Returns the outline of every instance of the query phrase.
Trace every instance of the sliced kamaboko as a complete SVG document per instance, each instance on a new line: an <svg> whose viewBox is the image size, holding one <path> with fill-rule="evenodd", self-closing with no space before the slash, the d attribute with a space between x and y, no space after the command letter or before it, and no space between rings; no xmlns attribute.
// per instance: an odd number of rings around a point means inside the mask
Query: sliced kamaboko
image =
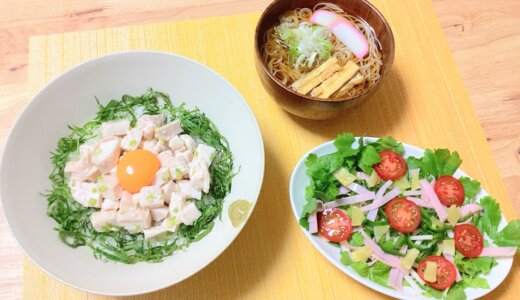
<svg viewBox="0 0 520 300"><path fill-rule="evenodd" d="M170 148L173 152L182 152L186 150L186 148L185 144L182 139L178 136L176 135L169 140L168 144Z"/></svg>
<svg viewBox="0 0 520 300"><path fill-rule="evenodd" d="M164 195L162 191L160 186L154 185L152 186L146 186L142 188L141 189L139 193L139 203L142 208L158 208L163 206L164 204Z"/></svg>
<svg viewBox="0 0 520 300"><path fill-rule="evenodd" d="M153 138L155 131L156 128L161 126L165 123L165 118L163 114L158 114L156 115L144 115L139 118L137 122L136 127L142 129L143 131L143 136L145 139L149 139Z"/></svg>
<svg viewBox="0 0 520 300"><path fill-rule="evenodd" d="M112 210L110 211L99 211L92 213L91 218L90 216L91 223L94 229L99 232L104 232L108 231L114 226L116 226L117 212Z"/></svg>
<svg viewBox="0 0 520 300"><path fill-rule="evenodd" d="M153 221L157 221L155 222L161 221L167 217L169 212L169 208L166 206L162 206L164 207L150 209L151 216Z"/></svg>
<svg viewBox="0 0 520 300"><path fill-rule="evenodd" d="M331 11L325 10L316 10L313 14L310 19L310 21L314 23L322 26L327 27L331 26L333 23L338 21L338 20L343 17Z"/></svg>
<svg viewBox="0 0 520 300"><path fill-rule="evenodd" d="M108 172L115 167L116 167L121 153L121 146L120 148L121 139L115 137L104 139L97 145L93 151L91 158L92 162L99 170L103 174Z"/></svg>
<svg viewBox="0 0 520 300"><path fill-rule="evenodd" d="M189 135L187 134L184 134L179 136L179 138L183 141L186 148L186 149L191 151L192 153L196 148L196 143L194 139Z"/></svg>
<svg viewBox="0 0 520 300"><path fill-rule="evenodd" d="M311 17L311 22L322 26L329 27L338 40L339 40L344 44L360 59L367 55L369 51L369 46L366 37L349 21L343 17L333 12L325 10L316 10Z"/></svg>
<svg viewBox="0 0 520 300"><path fill-rule="evenodd" d="M328 98L340 88L356 74L359 70L359 66L352 61L348 61L342 69L323 82L322 84L315 88L311 91L311 95L315 97L324 98Z"/></svg>
<svg viewBox="0 0 520 300"><path fill-rule="evenodd" d="M214 159L216 154L216 150L215 148L205 144L198 144L194 153L194 159L203 159L206 164L209 167Z"/></svg>
<svg viewBox="0 0 520 300"><path fill-rule="evenodd" d="M163 151L157 155L157 158L160 160L161 164L162 167L166 167L169 168L175 159L175 158L174 154L172 150L165 150L167 151Z"/></svg>
<svg viewBox="0 0 520 300"><path fill-rule="evenodd" d="M177 184L172 181L170 181L161 187L161 188L165 197L164 198L164 202L166 203L170 203L170 197L173 192L178 192L179 190Z"/></svg>
<svg viewBox="0 0 520 300"><path fill-rule="evenodd" d="M188 180L181 180L177 181L177 184L181 193L185 194L188 198L192 198L195 199L200 200L202 196L202 194L201 190L199 190L193 187L191 182Z"/></svg>
<svg viewBox="0 0 520 300"><path fill-rule="evenodd" d="M128 131L127 135L123 137L121 144L121 148L127 151L131 151L137 149L141 143L143 135L143 130L139 128L134 128L129 131Z"/></svg>
<svg viewBox="0 0 520 300"><path fill-rule="evenodd" d="M117 225L122 227L132 234L138 233L150 227L152 223L151 215L149 209L139 208L136 209L120 210L117 212L116 223Z"/></svg>
<svg viewBox="0 0 520 300"><path fill-rule="evenodd" d="M201 213L197 207L193 202L190 202L184 206L181 211L180 216L179 214L180 221L186 225L192 225L201 215Z"/></svg>
<svg viewBox="0 0 520 300"><path fill-rule="evenodd" d="M200 159L196 159L189 163L189 178L193 188L200 190L206 193L210 192L209 191L210 185L210 174L207 165L204 160Z"/></svg>
<svg viewBox="0 0 520 300"><path fill-rule="evenodd" d="M174 121L155 129L155 137L159 139L163 139L168 140L173 137L181 133L183 130L181 126L180 120L174 120Z"/></svg>
<svg viewBox="0 0 520 300"><path fill-rule="evenodd" d="M105 137L123 136L124 135L130 130L130 121L128 120L118 120L116 121L111 121L104 123L101 124L102 136Z"/></svg>
<svg viewBox="0 0 520 300"><path fill-rule="evenodd" d="M330 27L333 33L339 41L340 40L343 44L345 44L360 60L367 55L369 51L369 47L368 42L364 35L350 22L343 18L343 20L340 20L331 25Z"/></svg>

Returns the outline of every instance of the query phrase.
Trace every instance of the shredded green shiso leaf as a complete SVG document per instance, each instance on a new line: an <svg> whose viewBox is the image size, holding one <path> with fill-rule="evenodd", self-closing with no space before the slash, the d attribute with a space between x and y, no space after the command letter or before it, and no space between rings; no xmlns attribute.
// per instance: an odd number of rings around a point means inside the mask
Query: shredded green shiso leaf
<svg viewBox="0 0 520 300"><path fill-rule="evenodd" d="M221 215L224 197L231 191L233 172L233 158L226 138L221 135L213 122L197 109L189 110L182 104L178 106L173 105L168 95L161 92L149 89L140 97L125 95L119 100L112 100L104 106L96 99L99 109L94 119L81 126L69 126L70 134L60 139L51 157L53 169L49 177L52 183L52 188L46 195L48 203L47 214L59 224L55 229L58 233L60 240L70 247L89 246L94 252L94 256L99 259L115 261L130 264L142 261L158 263L178 249L184 249L205 236L212 230L215 218ZM209 194L204 194L201 200L195 202L202 214L192 226L182 224L177 234L170 233L158 241L145 241L143 233L131 234L122 228L115 231L98 232L93 229L89 218L96 209L84 207L73 199L64 172L65 164L77 153L79 146L97 135L99 126L104 122L119 119L129 119L133 127L141 114L153 115L163 113L169 122L179 118L184 132L217 149L217 154L210 168L212 182Z"/></svg>
<svg viewBox="0 0 520 300"><path fill-rule="evenodd" d="M333 201L341 197L354 195L353 191L343 196L339 192L341 184L333 175L336 170L343 167L353 174L361 170L370 175L373 171L373 165L380 162L379 152L383 150L391 150L403 155L404 147L392 137L381 138L373 142L366 143L362 137L358 142L359 146L354 149L355 138L352 133L341 133L334 141L337 151L320 157L311 153L306 160L307 174L310 178L310 182L305 191L305 202L299 224L309 230L308 215L317 209L318 199L325 202ZM432 209L420 207L422 220L418 229L413 234L403 234L390 227L388 238L384 234L377 243L385 253L403 257L399 249L406 244L409 249L416 248L421 252L416 260L417 263L428 256L437 254L440 250L437 243L449 238L448 231L455 227L445 223L440 224L436 212ZM493 197L487 196L477 199L480 190L480 182L466 177L459 178L465 189L465 203L477 203L484 209L473 216L472 223L497 246L516 246L520 253L520 220L511 221L499 232L498 227L502 217L499 205ZM466 299L465 288L470 287L475 288L490 289L489 284L483 276L487 275L498 262L492 257L467 258L457 252L454 258L454 262L461 275L462 281L456 282L446 291L435 290L427 285L418 284L423 290L424 296L440 299ZM462 162L458 153L443 149L426 149L422 158L407 157L408 169L420 169L420 178L430 181L443 175L453 175ZM354 262L347 251L340 250L340 260L344 265L349 266L361 276L387 287L390 268L379 261L370 267L366 261ZM383 206L378 211L378 218L374 221L365 219L361 226L370 237L374 237L373 226L389 225ZM356 248L364 246L363 236L358 232L353 232L347 242ZM377 191L383 185L384 181L370 188L363 179L354 181L372 191ZM432 235L432 240L417 242L410 239L411 235ZM349 205L337 207L348 213ZM459 221L461 222L468 220L471 214Z"/></svg>

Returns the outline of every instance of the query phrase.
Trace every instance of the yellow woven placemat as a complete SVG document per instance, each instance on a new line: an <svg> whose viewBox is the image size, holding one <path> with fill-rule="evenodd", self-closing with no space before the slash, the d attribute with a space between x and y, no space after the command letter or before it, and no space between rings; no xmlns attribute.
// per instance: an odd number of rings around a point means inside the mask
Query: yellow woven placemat
<svg viewBox="0 0 520 300"><path fill-rule="evenodd" d="M147 295L151 299L209 298L214 299L243 298L274 299L308 298L313 299L365 299L384 298L380 294L356 282L337 269L318 253L304 236L295 220L290 207L288 189L290 175L297 161L305 152L319 144L332 139L340 132L351 131L358 135L381 136L391 135L404 142L423 147L445 147L458 150L464 161L462 168L482 182L484 187L501 202L502 209L508 219L516 217L492 157L487 143L444 37L430 1L422 0L393 1L373 0L387 18L394 32L396 41L396 55L393 69L373 98L361 108L338 119L329 121L315 121L303 120L289 115L276 105L263 88L256 74L254 63L253 42L254 30L259 14L251 14L154 25L137 26L34 37L30 39L29 88L32 95L48 81L76 64L104 54L125 50L146 49L172 52L198 60L220 73L238 89L254 111L264 137L266 159L265 180L258 204L249 222L234 243L215 261L196 275L175 286ZM26 259L24 265L24 299L104 299L68 287L51 278ZM519 299L514 287L520 286L520 265L516 262L509 277L491 296L497 299Z"/></svg>

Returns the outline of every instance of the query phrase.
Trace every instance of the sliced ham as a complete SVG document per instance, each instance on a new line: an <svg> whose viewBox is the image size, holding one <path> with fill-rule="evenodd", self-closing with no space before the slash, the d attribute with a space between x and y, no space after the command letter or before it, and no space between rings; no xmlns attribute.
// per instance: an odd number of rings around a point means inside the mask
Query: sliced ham
<svg viewBox="0 0 520 300"><path fill-rule="evenodd" d="M460 208L461 218L463 218L469 214L473 214L482 210L482 208L480 205L474 204L467 204L465 205L464 205Z"/></svg>
<svg viewBox="0 0 520 300"><path fill-rule="evenodd" d="M423 179L421 180L420 181L421 187L425 196L428 198L436 212L439 217L440 221L444 222L447 218L447 216L446 207L442 205L432 186L427 180Z"/></svg>
<svg viewBox="0 0 520 300"><path fill-rule="evenodd" d="M377 192L375 196L375 199L371 206L372 207L368 206L369 209L366 210L368 210L367 219L371 221L374 221L377 217L378 212L378 208L384 204L379 205L384 194L393 182L390 180L386 181Z"/></svg>
<svg viewBox="0 0 520 300"><path fill-rule="evenodd" d="M413 191L404 191L403 194L405 196L420 196L422 195L422 191L420 190L417 190Z"/></svg>
<svg viewBox="0 0 520 300"><path fill-rule="evenodd" d="M360 180L364 180L368 182L370 177L370 176L363 172L357 172L356 175L356 177L360 179Z"/></svg>
<svg viewBox="0 0 520 300"><path fill-rule="evenodd" d="M317 216L317 212L312 212L308 217L309 229L309 233L314 234L312 233L317 233L318 231Z"/></svg>
<svg viewBox="0 0 520 300"><path fill-rule="evenodd" d="M366 193L362 193L354 196L350 196L341 198L334 201L323 203L322 209L332 208L345 205L349 205L358 203L366 201L372 200L375 198L375 194L372 192L368 192Z"/></svg>
<svg viewBox="0 0 520 300"><path fill-rule="evenodd" d="M379 199L376 193L376 199L372 204L361 207L361 211L366 211L375 210L384 205L396 197L400 194L400 192L399 188L394 188L389 192L385 195L380 198Z"/></svg>
<svg viewBox="0 0 520 300"><path fill-rule="evenodd" d="M354 183L353 183L346 187L349 189L354 192L359 194L363 193L367 193L370 192L369 190L362 186L358 184Z"/></svg>
<svg viewBox="0 0 520 300"><path fill-rule="evenodd" d="M349 191L349 189L347 187L343 186L342 185L339 189L339 195L346 195Z"/></svg>
<svg viewBox="0 0 520 300"><path fill-rule="evenodd" d="M433 206L430 202L426 202L419 198L409 196L409 197L405 198L408 200L415 203L416 205L427 208L433 208Z"/></svg>
<svg viewBox="0 0 520 300"><path fill-rule="evenodd" d="M482 257L508 257L516 255L517 247L484 247L480 255Z"/></svg>
<svg viewBox="0 0 520 300"><path fill-rule="evenodd" d="M376 242L371 239L361 228L359 231L363 236L365 245L369 246L372 250L375 257L382 262L391 267L398 269L405 274L409 274L409 271L405 269L401 264L401 260L399 257L385 253L379 246Z"/></svg>

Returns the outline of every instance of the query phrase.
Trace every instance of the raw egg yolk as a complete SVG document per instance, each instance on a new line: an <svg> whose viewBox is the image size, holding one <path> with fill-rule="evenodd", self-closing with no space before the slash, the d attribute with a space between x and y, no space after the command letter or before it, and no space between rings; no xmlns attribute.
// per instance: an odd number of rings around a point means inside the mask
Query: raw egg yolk
<svg viewBox="0 0 520 300"><path fill-rule="evenodd" d="M117 177L122 187L127 191L131 193L138 193L142 187L151 185L157 172L159 169L161 164L156 155L151 152L146 150L139 149L137 150L131 151L125 154L120 160L117 167Z"/></svg>

